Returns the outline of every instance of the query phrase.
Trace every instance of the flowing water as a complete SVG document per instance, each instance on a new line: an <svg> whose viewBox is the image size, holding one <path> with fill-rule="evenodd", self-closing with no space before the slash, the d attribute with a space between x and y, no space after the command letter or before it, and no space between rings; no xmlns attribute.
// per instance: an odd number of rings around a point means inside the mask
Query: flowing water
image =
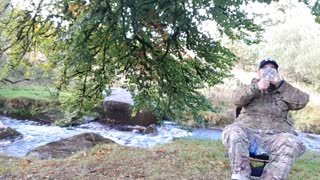
<svg viewBox="0 0 320 180"><path fill-rule="evenodd" d="M129 132L127 131L119 131L107 125L103 125L96 122L92 122L75 127L70 128L54 126L42 125L32 121L22 121L3 116L0 116L0 124L10 127L21 133L23 137L15 141L4 140L0 141L0 153L19 157L23 156L32 149L45 144L82 133L89 132L96 133L112 140L121 145L147 148L148 147L152 147L159 144L163 144L171 142L175 138L187 138L206 139L217 140L221 139L221 129L203 128L197 128L190 132L181 128L172 122L166 121L161 125L157 126L158 134L150 134L140 133L136 131ZM320 135L301 133L299 133L299 136L310 150L320 151Z"/></svg>

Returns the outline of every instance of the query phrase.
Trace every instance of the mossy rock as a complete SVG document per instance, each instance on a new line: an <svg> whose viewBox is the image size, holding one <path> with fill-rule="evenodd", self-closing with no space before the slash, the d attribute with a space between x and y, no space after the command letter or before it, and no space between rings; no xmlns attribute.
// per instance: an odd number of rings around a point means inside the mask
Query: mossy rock
<svg viewBox="0 0 320 180"><path fill-rule="evenodd" d="M42 123L46 124L50 124L54 123L58 120L64 118L65 114L61 109L57 108L48 108L50 109L45 109L37 112L33 114L32 119L33 120Z"/></svg>
<svg viewBox="0 0 320 180"><path fill-rule="evenodd" d="M20 136L23 136L20 133L13 129L9 127L0 127L0 139L14 139Z"/></svg>

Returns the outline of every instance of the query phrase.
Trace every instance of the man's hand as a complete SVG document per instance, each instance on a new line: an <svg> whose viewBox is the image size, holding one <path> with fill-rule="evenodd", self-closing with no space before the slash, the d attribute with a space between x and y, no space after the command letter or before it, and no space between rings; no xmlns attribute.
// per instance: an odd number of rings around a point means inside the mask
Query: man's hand
<svg viewBox="0 0 320 180"><path fill-rule="evenodd" d="M266 90L269 86L270 84L270 80L268 80L264 78L262 78L258 83L258 89L262 91L262 90Z"/></svg>

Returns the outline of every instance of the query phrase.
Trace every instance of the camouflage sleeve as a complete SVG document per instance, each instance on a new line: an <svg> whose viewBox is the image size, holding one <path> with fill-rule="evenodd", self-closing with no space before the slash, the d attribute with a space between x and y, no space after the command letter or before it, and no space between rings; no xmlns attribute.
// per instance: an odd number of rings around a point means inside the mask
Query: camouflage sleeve
<svg viewBox="0 0 320 180"><path fill-rule="evenodd" d="M280 87L278 89L284 101L288 104L289 110L298 110L303 108L304 107L305 107L309 100L309 95L306 93L294 87L290 84L288 82L284 81Z"/></svg>
<svg viewBox="0 0 320 180"><path fill-rule="evenodd" d="M248 104L249 103L255 98L260 96L261 92L258 90L257 85L258 80L257 79L253 79L250 85L244 85L236 89L233 94L232 99L233 99L233 103L238 107L242 107Z"/></svg>

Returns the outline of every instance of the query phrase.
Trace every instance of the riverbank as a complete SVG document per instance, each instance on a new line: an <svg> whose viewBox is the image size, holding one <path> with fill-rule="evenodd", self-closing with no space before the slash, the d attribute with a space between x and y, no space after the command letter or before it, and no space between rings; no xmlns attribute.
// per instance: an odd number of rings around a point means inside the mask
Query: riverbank
<svg viewBox="0 0 320 180"><path fill-rule="evenodd" d="M138 148L115 145L100 145L88 151L84 151L76 154L69 158L64 159L46 160L38 160L27 158L12 158L4 156L0 156L0 179L79 179L83 180L88 179L141 179L210 179L221 180L230 179L230 169L229 162L225 155L226 150L220 141L197 140L185 139L180 139L168 144L161 145L151 148ZM291 171L289 178L291 180L299 180L304 179L315 180L320 179L320 154L317 152L307 151L302 157L298 158Z"/></svg>
<svg viewBox="0 0 320 180"><path fill-rule="evenodd" d="M48 90L39 88L7 87L0 87L0 114L19 119L30 119L49 124L60 119L60 121L56 123L58 125L67 126L73 123L79 123L83 119L78 119L79 122L70 122L73 116L68 114L63 116L64 112L58 105L60 101L52 101L52 93ZM235 117L235 107L232 103L232 98L231 100L233 89L237 86L233 84L235 80L229 80L224 84L202 90L202 92L214 106L217 112L202 112L199 119L197 121L190 117L186 113L186 120L181 125L192 127L217 127L222 128L231 123L232 123ZM296 128L299 131L307 133L313 133L320 134L320 125L319 121L320 113L320 95L313 93L307 92L311 94L310 103L303 109L298 111L294 111L289 114L290 118L294 120ZM60 94L60 100L68 98L71 93L64 92ZM48 116L54 117L52 120L46 121Z"/></svg>
<svg viewBox="0 0 320 180"><path fill-rule="evenodd" d="M176 140L171 143L158 146L151 148L139 148L116 145L108 145L98 146L88 151L78 153L69 158L63 159L50 160L46 161L27 158L13 158L5 156L0 157L1 164L0 167L0 179L96 179L230 179L230 168L228 160L225 156L225 149L220 141L192 140L187 140ZM308 151L306 154L299 158L293 168L289 179L320 179L320 157L319 152ZM222 106L220 113L225 113L229 116L233 116L228 110L229 105L222 100L228 99L218 95L209 99L214 102L218 102L216 98L219 98ZM205 126L211 126L208 122Z"/></svg>

